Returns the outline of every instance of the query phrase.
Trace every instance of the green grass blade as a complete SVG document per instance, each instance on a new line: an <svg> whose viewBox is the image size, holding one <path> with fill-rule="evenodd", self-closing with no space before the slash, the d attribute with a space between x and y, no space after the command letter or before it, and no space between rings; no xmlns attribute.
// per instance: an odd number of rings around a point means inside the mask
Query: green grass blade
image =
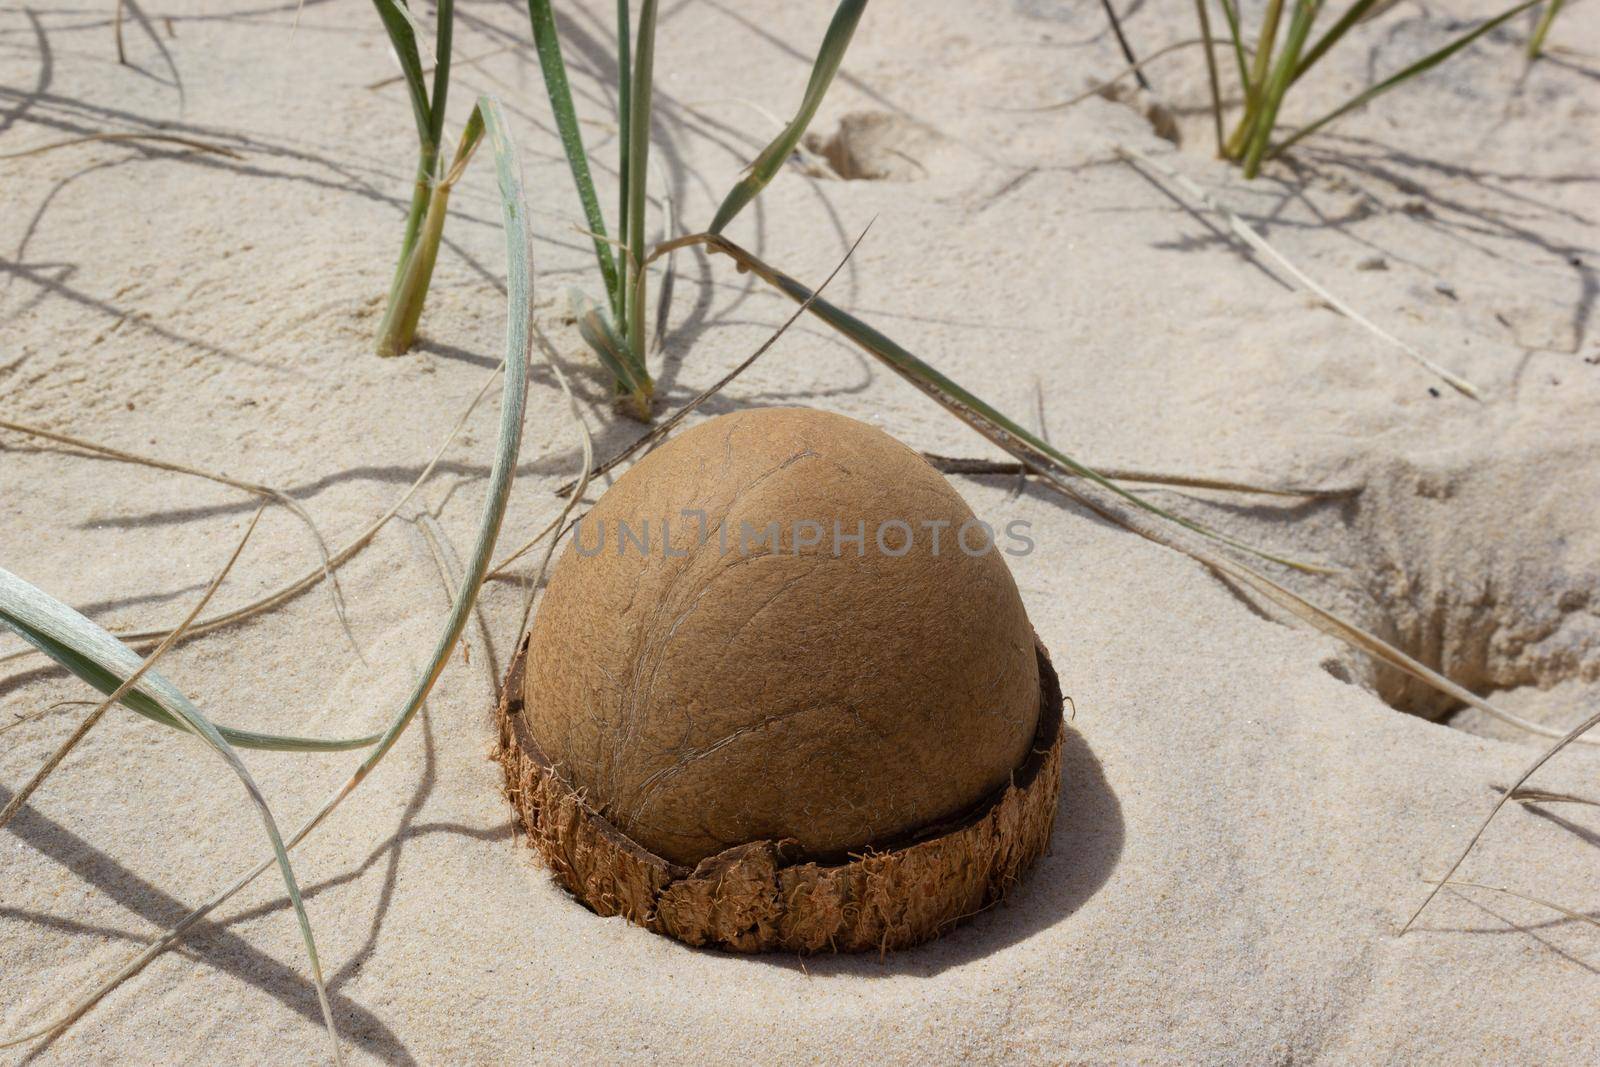
<svg viewBox="0 0 1600 1067"><path fill-rule="evenodd" d="M142 657L91 620L0 567L0 623L103 694L110 695L142 665ZM319 739L256 733L219 726L219 735L231 745L241 748L287 751L342 751L370 746L378 740L378 735L344 739ZM120 702L143 717L177 730L186 728L167 708L173 701L183 699L181 692L159 673L151 670Z"/></svg>
<svg viewBox="0 0 1600 1067"><path fill-rule="evenodd" d="M1195 0L1197 18L1205 50L1205 56L1214 123L1214 133L1218 158L1222 157L1225 150L1225 135L1223 127L1223 108L1219 77L1213 44L1209 16L1206 5L1206 0Z"/></svg>
<svg viewBox="0 0 1600 1067"><path fill-rule="evenodd" d="M477 109L495 157L506 234L508 318L500 427L486 498L474 546L444 626L427 667L375 748L327 803L288 839L290 849L302 841L364 780L414 719L450 658L476 602L506 510L519 450L525 405L528 362L532 341L532 295L531 238L519 162L504 115L493 97L480 97ZM139 971L177 942L199 922L274 864L273 858L251 869L140 952L107 981L50 1022L0 1044L2 1048L60 1030L82 1016L109 991Z"/></svg>
<svg viewBox="0 0 1600 1067"><path fill-rule="evenodd" d="M436 15L437 22L435 51L436 59L432 91L429 101L429 142L437 146L442 143L450 74L452 38L453 34L453 0L438 0Z"/></svg>
<svg viewBox="0 0 1600 1067"><path fill-rule="evenodd" d="M372 0L398 60L407 86L420 143L437 145L439 139L431 134L433 120L423 68L414 30L408 14L399 10L402 0Z"/></svg>
<svg viewBox="0 0 1600 1067"><path fill-rule="evenodd" d="M153 670L148 672L139 684L168 717L213 749L239 778L261 818L297 919L333 1048L335 1062L343 1061L313 935L283 839L263 795L233 748L215 726L183 694ZM114 664L128 677L142 666L142 659L77 612L6 571L0 569L0 620L26 638L35 631L74 654L64 665L95 663L103 673L110 674Z"/></svg>
<svg viewBox="0 0 1600 1067"><path fill-rule="evenodd" d="M628 122L627 166L628 200L627 228L623 232L626 262L626 316L619 321L637 380L649 380L645 362L648 339L644 325L645 300L642 259L645 254L645 211L653 97L653 72L658 0L643 0L638 19Z"/></svg>
<svg viewBox="0 0 1600 1067"><path fill-rule="evenodd" d="M442 106L437 117L431 106L413 24L408 10L404 9L402 0L373 0L374 6L388 36L406 84L416 127L419 145L418 163L399 254L391 284L388 304L393 305L400 291L407 263L416 244L430 195L430 186L438 164L439 137L435 130L436 125L442 128ZM441 33L451 20L442 18ZM447 53L439 61L447 70Z"/></svg>
<svg viewBox="0 0 1600 1067"><path fill-rule="evenodd" d="M642 384L635 378L625 341L618 335L603 310L586 294L574 288L568 288L568 300L581 336L616 380L619 393L632 395L640 390Z"/></svg>
<svg viewBox="0 0 1600 1067"><path fill-rule="evenodd" d="M1381 0L1357 0L1317 41L1304 55L1297 64L1291 79L1291 84L1302 76L1324 56L1346 33L1363 19Z"/></svg>
<svg viewBox="0 0 1600 1067"><path fill-rule="evenodd" d="M618 269L606 236L606 230L584 148L551 7L550 0L528 0L530 22L542 75L560 139L584 213L587 227L592 234L596 257L614 314L620 315Z"/></svg>
<svg viewBox="0 0 1600 1067"><path fill-rule="evenodd" d="M1537 25L1535 30L1528 43L1527 54L1529 59L1538 58L1542 51L1545 40L1554 21L1564 5L1565 0L1550 0Z"/></svg>
<svg viewBox="0 0 1600 1067"><path fill-rule="evenodd" d="M1218 0L1227 22L1236 60L1241 91L1249 84L1249 65L1246 54L1238 13L1233 0Z"/></svg>
<svg viewBox="0 0 1600 1067"><path fill-rule="evenodd" d="M1297 0L1286 36L1283 49L1259 98L1260 113L1247 144L1244 161L1244 174L1247 179L1256 177L1271 136L1283 98L1286 94L1320 4L1320 0Z"/></svg>
<svg viewBox="0 0 1600 1067"><path fill-rule="evenodd" d="M1524 0L1518 4L1447 45L1361 93L1316 121L1298 130L1268 152L1268 158L1276 156L1304 138L1353 110L1414 77L1427 71L1469 45L1479 37L1544 0Z"/></svg>
<svg viewBox="0 0 1600 1067"><path fill-rule="evenodd" d="M800 107L791 121L761 153L749 169L749 173L732 188L718 209L709 229L710 233L719 233L766 187L798 144L814 116L839 68L866 4L866 0L843 0L837 7L817 54Z"/></svg>
<svg viewBox="0 0 1600 1067"><path fill-rule="evenodd" d="M619 184L617 233L621 236L626 236L629 202L628 175L629 171L628 160L630 131L632 70L629 0L616 0L616 38L618 77L617 117L619 130L618 146L619 156ZM613 310L618 322L625 321L628 296L625 287L611 294Z"/></svg>

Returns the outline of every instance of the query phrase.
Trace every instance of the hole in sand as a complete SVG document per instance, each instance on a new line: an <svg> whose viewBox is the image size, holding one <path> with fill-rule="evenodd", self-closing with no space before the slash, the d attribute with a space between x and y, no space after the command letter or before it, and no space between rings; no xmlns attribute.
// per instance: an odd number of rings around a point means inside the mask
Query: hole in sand
<svg viewBox="0 0 1600 1067"><path fill-rule="evenodd" d="M861 111L845 115L831 134L808 133L802 141L808 150L826 161L836 177L847 180L915 181L927 177L929 171L923 160L942 139L936 131L907 117L879 111Z"/></svg>
<svg viewBox="0 0 1600 1067"><path fill-rule="evenodd" d="M1183 140L1178 121L1172 110L1149 92L1133 84L1117 83L1099 90L1098 95L1105 99L1128 107L1145 119L1156 136L1176 146L1181 146Z"/></svg>
<svg viewBox="0 0 1600 1067"><path fill-rule="evenodd" d="M1428 666L1507 711L1559 730L1573 726L1593 711L1600 696L1600 534L1593 503L1600 498L1600 446L1576 443L1571 448L1426 465L1396 461L1367 481L1356 523L1366 527L1361 542L1380 549L1357 573L1369 603L1357 612L1369 629ZM1348 670L1394 708L1491 738L1528 741L1533 735L1440 693L1396 670L1345 662Z"/></svg>

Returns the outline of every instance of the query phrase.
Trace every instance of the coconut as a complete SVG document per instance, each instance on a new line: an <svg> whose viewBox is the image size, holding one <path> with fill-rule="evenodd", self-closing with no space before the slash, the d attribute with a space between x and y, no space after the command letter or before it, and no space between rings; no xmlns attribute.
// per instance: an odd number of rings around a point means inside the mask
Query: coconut
<svg viewBox="0 0 1600 1067"><path fill-rule="evenodd" d="M581 521L558 563L502 701L502 757L522 820L566 886L602 914L620 914L688 941L744 948L885 947L922 940L997 898L1045 845L1059 787L1060 697L1004 558L1025 543L996 537L923 457L877 429L841 416L800 408L768 408L719 417L682 434L628 470Z"/></svg>

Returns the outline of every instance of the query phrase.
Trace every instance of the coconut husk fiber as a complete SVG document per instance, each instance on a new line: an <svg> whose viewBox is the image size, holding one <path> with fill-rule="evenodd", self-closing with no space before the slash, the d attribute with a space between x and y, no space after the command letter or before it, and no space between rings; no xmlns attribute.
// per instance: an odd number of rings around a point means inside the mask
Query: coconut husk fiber
<svg viewBox="0 0 1600 1067"><path fill-rule="evenodd" d="M793 841L760 840L734 846L687 867L667 861L626 836L600 815L551 766L529 734L523 712L528 641L525 636L509 668L499 699L497 758L505 772L507 796L530 840L563 886L599 916L616 916L690 944L744 952L889 951L930 940L1002 899L1049 845L1061 787L1062 693L1045 648L1036 642L1040 683L1038 723L1033 744L1007 784L962 816L924 829L911 839L861 851L836 862L809 861L796 853Z"/></svg>

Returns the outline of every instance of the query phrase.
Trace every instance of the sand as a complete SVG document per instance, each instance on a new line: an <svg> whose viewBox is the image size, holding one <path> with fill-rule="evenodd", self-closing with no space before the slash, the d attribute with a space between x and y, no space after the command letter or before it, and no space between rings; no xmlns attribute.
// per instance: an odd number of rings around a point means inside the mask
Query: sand
<svg viewBox="0 0 1600 1067"><path fill-rule="evenodd" d="M869 221L873 230L830 290L834 299L1090 464L1277 484L1363 487L1329 502L1155 490L1160 503L1252 542L1343 569L1292 583L1524 715L1570 725L1600 696L1599 355L1594 329L1600 8L1572 4L1551 37L1563 50L1529 69L1520 54L1532 17L1517 18L1435 73L1342 122L1252 184L1210 157L1202 59L1190 49L1149 68L1168 125L1137 96L1036 113L1121 67L1097 4L1035 0L977 5L877 1L815 126L817 149L865 178L837 181L788 168L731 234L799 277L820 280ZM1547 908L1486 890L1445 891L1404 938L1396 932L1540 742L1466 715L1440 724L1391 706L1448 711L1189 560L1011 477L954 479L980 517L1030 520L1039 549L1012 563L1027 609L1075 704L1054 848L1011 900L934 944L889 956L745 958L692 949L582 909L517 840L491 752L496 679L514 645L528 568L491 584L424 713L371 780L296 855L347 1055L357 1063L752 1059L1022 1062L1595 1062L1596 931ZM502 249L490 169L477 162L456 195L418 352L387 362L369 355L410 189L411 120L381 33L364 4L261 4L128 3L126 67L115 63L110 3L0 10L0 154L102 131L158 131L228 146L239 159L157 143L89 143L0 162L0 416L284 488L342 545L394 503L494 368L503 338ZM238 783L193 742L120 710L108 716L0 837L0 1017L7 1035L48 1017L267 851ZM351 637L323 585L269 614L179 646L162 669L219 721L328 736L374 729L398 709L442 624L451 590L428 535L457 570L477 521L497 415L486 403L413 503L339 573ZM0 563L116 630L175 623L231 551L256 505L245 493L0 431ZM300 1062L327 1056L317 1003L282 886L267 876L54 1042L6 1052L6 1063ZM745 163L797 99L827 5L669 4L659 35L657 157L686 227L702 224ZM567 362L602 456L634 437L561 310L563 286L598 288L519 6L468 4L458 14L453 126L479 91L500 95L515 121L537 226L538 315ZM797 402L853 415L945 456L996 456L984 440L818 325L803 323L705 410ZM1534 784L1591 801L1507 806L1461 874L1594 913L1599 754L1569 749ZM684 253L659 378L673 407L747 355L789 310L722 262ZM1476 405L1273 272L1171 185L1115 158L1118 143L1158 156L1235 207L1291 259L1369 316L1484 390ZM1404 3L1357 32L1307 83L1291 117L1309 118L1498 7L1473 0L1442 10ZM36 658L3 663L0 780L8 797L83 715L86 688ZM503 540L518 545L560 510L552 490L578 470L578 438L548 369L533 374L522 457ZM299 520L270 510L216 604L240 605L315 566L316 545ZM610 158L608 4L587 3L562 21L590 147ZM357 759L254 754L247 758L285 825L318 807ZM1139 4L1126 26L1142 52L1193 34L1189 4Z"/></svg>

